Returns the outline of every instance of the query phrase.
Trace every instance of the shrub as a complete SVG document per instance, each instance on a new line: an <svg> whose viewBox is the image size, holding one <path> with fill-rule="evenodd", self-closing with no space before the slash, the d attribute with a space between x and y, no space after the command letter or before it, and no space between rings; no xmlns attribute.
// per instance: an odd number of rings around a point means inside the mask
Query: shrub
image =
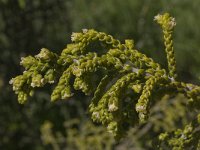
<svg viewBox="0 0 200 150"><path fill-rule="evenodd" d="M135 49L133 40L128 39L123 43L109 35L105 33L96 31L92 29L89 30L85 29L79 33L72 33L71 39L72 43L67 45L60 55L56 54L45 48L42 48L40 54L33 56L29 56L22 59L20 64L25 68L23 74L11 79L9 83L13 84L13 89L18 96L18 101L22 104L26 102L29 96L32 96L36 87L42 87L47 83L52 84L56 83L56 86L51 95L51 100L56 101L62 99L67 99L73 96L75 90L80 90L87 95L94 95L89 106L89 111L91 115L91 119L95 122L100 123L107 127L107 130L112 133L117 141L126 135L127 130L131 127L148 122L148 119L152 106L156 104L158 99L166 95L175 95L181 93L188 98L187 106L194 111L198 112L200 105L200 87L194 84L178 81L176 71L176 63L174 55L173 42L172 36L174 28L176 24L175 19L167 13L164 14L155 16L155 20L161 27L163 32L165 49L168 65L168 69L164 69L152 59L141 53ZM160 134L158 138L160 141L157 146L173 147L175 149L182 149L188 147L195 147L199 146L199 131L200 116L197 112L196 118L182 129L177 129L171 132L164 132ZM103 49L99 53L99 46Z"/></svg>

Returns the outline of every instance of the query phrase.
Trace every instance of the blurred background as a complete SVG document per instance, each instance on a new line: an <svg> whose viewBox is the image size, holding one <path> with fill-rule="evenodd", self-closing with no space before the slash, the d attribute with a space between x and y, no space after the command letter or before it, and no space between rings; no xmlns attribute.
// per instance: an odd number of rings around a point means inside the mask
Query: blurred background
<svg viewBox="0 0 200 150"><path fill-rule="evenodd" d="M120 40L127 39L134 39L137 48L148 56L160 63L162 67L166 67L166 62L161 29L153 20L154 16L158 14L166 11L176 18L177 24L174 34L174 46L177 64L179 79L191 83L200 84L200 40L200 1L196 0L164 0L160 1L156 0L55 0L0 0L0 149L4 150L15 149L45 150L46 149L92 150L115 149L121 150L126 149L150 149L153 143L152 139L157 135L164 130L169 131L176 127L184 125L193 114L189 114L184 108L185 98L181 95L171 98L165 96L163 100L152 110L160 113L152 113L152 118L147 125L131 129L126 138L118 142L114 141L113 136L106 132L105 128L96 124L92 123L87 112L87 108L90 98L81 93L77 93L70 101L61 101L54 103L50 103L51 88L42 89L37 91L34 97L29 100L25 105L18 104L17 98L8 82L13 77L22 73L23 69L19 64L21 56L35 55L39 52L41 48L45 47L59 54L70 40L70 36L72 32L78 32L85 28L93 28L98 31L102 31L112 35ZM166 98L170 100L166 104Z"/></svg>

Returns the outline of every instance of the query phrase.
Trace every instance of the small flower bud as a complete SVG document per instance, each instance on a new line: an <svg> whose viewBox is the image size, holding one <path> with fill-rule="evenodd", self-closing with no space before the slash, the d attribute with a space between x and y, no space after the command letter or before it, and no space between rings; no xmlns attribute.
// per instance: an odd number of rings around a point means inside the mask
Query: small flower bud
<svg viewBox="0 0 200 150"><path fill-rule="evenodd" d="M53 59L53 54L47 49L46 48L42 48L39 54L35 56L35 57L44 61L47 62L51 61L52 57Z"/></svg>
<svg viewBox="0 0 200 150"><path fill-rule="evenodd" d="M43 80L42 75L38 74L32 77L31 87L32 86L33 87L41 87L43 85L42 80L42 78Z"/></svg>

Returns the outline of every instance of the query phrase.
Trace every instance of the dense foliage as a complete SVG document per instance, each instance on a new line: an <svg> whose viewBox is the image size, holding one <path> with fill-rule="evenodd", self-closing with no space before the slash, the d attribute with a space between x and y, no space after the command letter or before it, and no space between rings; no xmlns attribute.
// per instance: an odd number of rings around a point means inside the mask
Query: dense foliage
<svg viewBox="0 0 200 150"><path fill-rule="evenodd" d="M40 53L34 56L22 57L20 64L25 68L23 74L11 79L9 84L13 84L13 89L18 96L18 101L22 104L27 101L28 96L33 96L35 87L42 87L48 83L52 84L55 83L57 84L51 96L51 100L54 101L61 99L67 99L73 96L72 89L73 84L74 90L80 90L87 95L94 95L92 101L89 106L89 110L92 120L107 126L108 131L112 133L117 140L121 139L130 126L135 126L138 122L143 123L147 121L150 111L152 103L155 103L155 97L160 98L164 95L182 93L189 99L188 104L192 105L190 109L200 109L200 87L196 85L177 81L176 67L176 63L174 55L173 41L172 37L173 29L176 24L175 19L167 13L155 16L155 20L162 28L164 36L164 42L168 65L168 70L162 69L159 64L154 62L153 59L149 58L135 49L133 40L125 40L125 44L121 44L119 40L114 39L111 35L93 30L83 29L82 33L73 33L71 36L72 44L68 44L66 48L62 51L60 56L52 52L45 48L42 48ZM160 134L159 139L163 141L168 140L167 144L175 149L183 149L188 145L196 148L199 143L199 138L194 135L199 135L200 114L193 123L187 124L183 130L179 129L172 134L166 133ZM103 49L108 49L105 54L101 54L103 50L95 52L91 49L96 49L95 44L93 47L91 43L102 44Z"/></svg>
<svg viewBox="0 0 200 150"><path fill-rule="evenodd" d="M38 53L37 50L44 46L50 48L53 52L60 53L59 49L63 48L66 42L66 39L68 44L71 31L79 31L83 28L93 28L110 34L120 39L135 38L135 47L161 64L161 68L166 68L165 56L162 50L163 48L159 31L154 23L152 23L152 17L159 12L166 10L173 14L176 18L177 23L174 42L175 42L175 54L177 62L178 81L183 81L195 83L199 83L200 70L199 69L200 46L198 40L200 36L199 31L200 22L195 18L199 18L199 1L175 0L177 1L145 1L147 0L136 1L128 0L124 2L119 0L85 1L75 0L71 1L55 0L46 0L42 1L36 0L32 1L22 0L2 0L0 3L0 49L1 53L0 60L0 108L0 149L50 149L53 144L57 143L57 149L69 148L74 149L88 149L87 145L91 145L86 142L78 142L77 138L72 139L74 134L80 140L86 138L90 139L94 135L101 142L104 136L95 130L100 129L96 124L92 127L87 128L87 107L91 98L87 98L81 93L76 93L71 101L61 101L54 103L49 103L49 94L52 88L48 87L40 91L36 90L33 98L25 105L18 105L11 89L8 83L11 77L22 72L18 65L20 57ZM127 138L123 139L117 143L112 140L112 136L109 135L111 147L117 149L124 148L129 149L133 148L142 149L151 149L152 145L157 144L151 141L165 130L171 132L178 128L184 129L184 126L195 119L196 113L185 108L186 103L188 100L181 95L174 96L164 96L162 100L152 106L148 123L141 125L130 130ZM49 122L53 125L50 132L54 140L46 143L44 137L48 133L38 129ZM67 127L62 123L66 122L70 123L73 118L77 118L81 123ZM84 128L91 129L87 134L83 132ZM168 143L162 143L163 146L167 148ZM98 147L105 148L105 143ZM169 137L165 136L167 140L174 134L172 133Z"/></svg>

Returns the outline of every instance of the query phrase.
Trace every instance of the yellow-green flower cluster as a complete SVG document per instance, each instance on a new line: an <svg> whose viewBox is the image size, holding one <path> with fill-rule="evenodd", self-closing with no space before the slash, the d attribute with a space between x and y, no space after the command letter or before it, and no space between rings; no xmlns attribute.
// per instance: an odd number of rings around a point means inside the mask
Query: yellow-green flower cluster
<svg viewBox="0 0 200 150"><path fill-rule="evenodd" d="M59 71L59 68L57 68L57 63L56 65L57 58L58 56L52 52L51 53L48 49L42 48L39 54L33 57L31 56L26 57L22 58L20 64L25 68L25 72L24 70L23 75L20 75L10 80L10 84L13 84L13 89L18 96L18 99L19 103L25 103L28 97L33 95L33 89L36 87L41 87L45 85L47 83L54 83L55 77L55 71Z"/></svg>
<svg viewBox="0 0 200 150"><path fill-rule="evenodd" d="M133 122L134 119L133 116L135 117L136 115L136 111L132 111L132 110L128 111L124 110L131 104L133 104L133 101L128 102L123 100L124 99L126 95L124 94L127 89L129 84L133 82L144 74L144 70L139 70L138 73L130 73L121 77L121 78L116 81L105 94L101 97L97 95L102 90L99 88L106 88L101 86L106 78L106 76L101 83L100 87L97 88L98 93L95 93L94 99L92 101L89 107L90 107L91 116L93 121L99 122L107 126L108 130L114 134L115 136L119 136L121 134L125 133L123 127L125 125L130 126L129 122Z"/></svg>
<svg viewBox="0 0 200 150"><path fill-rule="evenodd" d="M200 124L199 119L200 114L198 114L198 117L190 123L186 125L185 125L183 129L178 129L170 133L161 133L159 136L159 140L163 143L161 144L165 144L165 146L170 148L171 149L176 150L180 150L187 149L192 146L192 149L196 149L199 145L197 144L200 144L199 138L200 132L199 128Z"/></svg>
<svg viewBox="0 0 200 150"><path fill-rule="evenodd" d="M189 103L195 106L196 109L200 109L200 86L182 82L176 80L176 64L174 55L172 35L173 29L176 24L174 19L167 13L163 15L156 15L155 20L161 25L164 35L164 41L168 64L168 72L152 59L135 49L133 40L127 40L123 43L109 35L103 32L99 32L92 29L89 30L85 29L79 33L72 33L71 39L72 43L66 46L59 56L56 54L46 49L42 49L40 53L34 57L30 56L22 58L21 64L25 69L24 74L11 79L10 83L13 84L13 89L18 96L19 103L23 103L27 100L28 96L32 96L34 88L43 86L47 83L55 83L56 85L51 95L51 100L54 101L62 99L66 99L73 96L75 90L80 90L87 95L93 95L93 98L89 106L89 110L92 120L107 126L108 131L114 134L117 139L121 138L125 134L129 127L136 125L138 123L147 121L151 107L155 101L155 96L161 96L165 94L182 93L189 98ZM93 42L102 43L106 46L107 52L94 52L91 48Z"/></svg>

